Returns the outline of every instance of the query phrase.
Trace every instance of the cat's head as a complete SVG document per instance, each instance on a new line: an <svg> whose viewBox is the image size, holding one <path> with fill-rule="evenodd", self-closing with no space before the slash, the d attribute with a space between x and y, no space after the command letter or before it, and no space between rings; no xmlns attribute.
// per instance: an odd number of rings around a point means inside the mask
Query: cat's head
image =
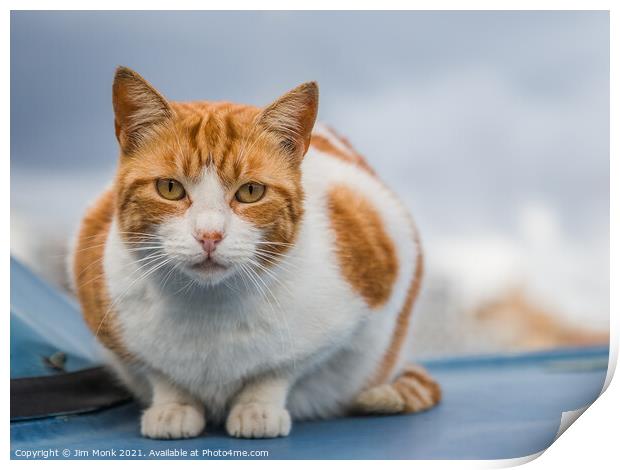
<svg viewBox="0 0 620 470"><path fill-rule="evenodd" d="M118 230L131 252L142 259L147 268L154 268L163 262L168 269L178 270L205 284L216 284L232 275L272 263L295 242L303 210L303 192L301 184L301 162L308 148L318 108L318 88L315 82L305 83L287 93L265 108L217 102L176 103L168 101L138 74L121 66L116 73L113 88L116 136L120 145L120 160L116 183L116 203Z"/></svg>

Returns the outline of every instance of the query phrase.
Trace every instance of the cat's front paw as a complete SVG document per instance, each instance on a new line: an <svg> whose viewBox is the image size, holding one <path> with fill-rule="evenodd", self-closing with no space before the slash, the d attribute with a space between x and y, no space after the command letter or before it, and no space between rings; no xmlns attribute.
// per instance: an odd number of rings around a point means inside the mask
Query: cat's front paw
<svg viewBox="0 0 620 470"><path fill-rule="evenodd" d="M245 438L269 438L282 436L286 436L290 433L291 425L291 419L287 410L278 406L262 403L248 403L235 405L229 415L226 424L227 431L231 436Z"/></svg>
<svg viewBox="0 0 620 470"><path fill-rule="evenodd" d="M188 438L198 436L203 430L205 426L205 420L203 411L192 405L173 403L158 405L154 405L149 408L143 413L141 421L141 435L154 439L173 439Z"/></svg>

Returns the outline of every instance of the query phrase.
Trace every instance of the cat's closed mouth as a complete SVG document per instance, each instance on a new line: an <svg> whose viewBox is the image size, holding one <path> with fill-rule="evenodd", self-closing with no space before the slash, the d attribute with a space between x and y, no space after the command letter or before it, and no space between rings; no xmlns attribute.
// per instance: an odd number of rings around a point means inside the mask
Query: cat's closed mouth
<svg viewBox="0 0 620 470"><path fill-rule="evenodd" d="M203 272L217 272L222 271L228 269L228 267L213 260L213 258L207 258L201 261L190 266L194 269Z"/></svg>

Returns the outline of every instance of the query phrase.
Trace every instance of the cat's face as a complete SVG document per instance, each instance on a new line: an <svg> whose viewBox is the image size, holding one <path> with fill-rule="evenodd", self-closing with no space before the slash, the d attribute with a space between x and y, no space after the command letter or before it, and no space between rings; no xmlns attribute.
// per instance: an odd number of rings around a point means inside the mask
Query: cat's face
<svg viewBox="0 0 620 470"><path fill-rule="evenodd" d="M118 225L121 236L133 254L142 260L146 269L161 269L180 271L204 284L216 284L237 273L261 272L262 267L274 262L294 243L303 210L300 164L308 146L318 106L318 90L315 83L301 85L264 109L223 103L172 103L167 101L136 73L121 67L117 72L113 88L116 132L121 148L120 164L116 184Z"/></svg>

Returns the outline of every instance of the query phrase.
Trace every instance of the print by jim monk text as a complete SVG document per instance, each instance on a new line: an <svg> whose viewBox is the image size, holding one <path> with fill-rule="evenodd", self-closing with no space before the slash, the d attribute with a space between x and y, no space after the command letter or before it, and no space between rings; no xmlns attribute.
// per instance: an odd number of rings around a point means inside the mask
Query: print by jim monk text
<svg viewBox="0 0 620 470"><path fill-rule="evenodd" d="M15 449L12 456L17 459L89 459L106 458L135 459L180 458L204 458L269 458L269 450L226 449L188 448L142 449L117 449L113 448L103 449L94 449L45 448L41 449Z"/></svg>

